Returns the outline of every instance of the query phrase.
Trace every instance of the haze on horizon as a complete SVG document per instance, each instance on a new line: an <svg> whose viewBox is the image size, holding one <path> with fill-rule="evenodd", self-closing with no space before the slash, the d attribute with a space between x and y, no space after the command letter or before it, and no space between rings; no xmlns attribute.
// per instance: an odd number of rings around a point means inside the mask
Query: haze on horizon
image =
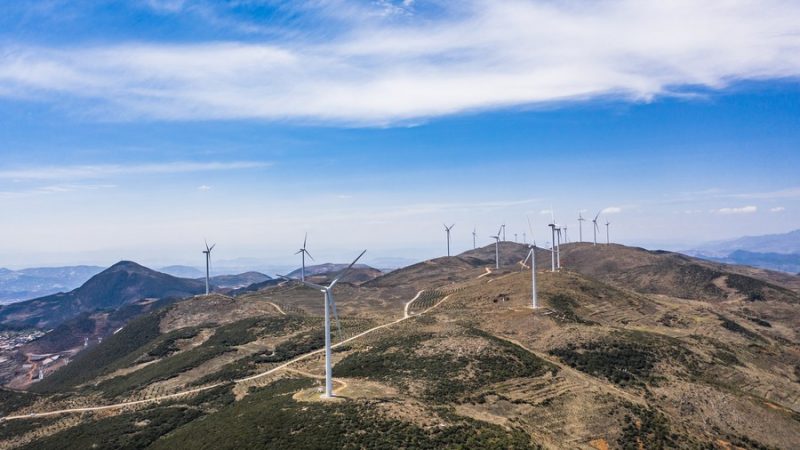
<svg viewBox="0 0 800 450"><path fill-rule="evenodd" d="M153 266L200 263L203 238L218 243L217 259L253 258L289 265L308 231L309 249L318 261L344 261L368 247L367 262L389 257L421 259L444 254L443 222L452 223L454 253L471 248L473 227L482 246L504 221L508 240L527 231L526 215L533 221L536 243L546 243L551 209L576 240L578 211L588 218L604 209L613 241L653 248L684 249L705 241L791 231L800 225L800 3L778 0L654 4L625 0L603 2L489 1L444 2L415 0L360 2L325 0L301 5L270 1L234 2L154 0L139 2L7 2L0 7L0 231L0 267L89 263L104 265L124 258Z"/></svg>

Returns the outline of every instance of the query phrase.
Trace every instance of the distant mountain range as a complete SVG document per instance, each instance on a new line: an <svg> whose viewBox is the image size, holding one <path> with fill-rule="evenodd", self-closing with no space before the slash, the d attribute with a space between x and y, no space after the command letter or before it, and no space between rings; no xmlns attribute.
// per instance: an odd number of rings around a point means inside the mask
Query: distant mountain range
<svg viewBox="0 0 800 450"><path fill-rule="evenodd" d="M786 233L757 236L750 236L729 240L711 242L683 252L689 255L726 263L745 265L793 273L800 273L800 229Z"/></svg>
<svg viewBox="0 0 800 450"><path fill-rule="evenodd" d="M78 288L66 293L60 293L0 307L0 326L12 328L24 328L28 327L45 328L53 327L86 312L108 309L116 309L126 305L147 299L179 298L191 296L205 291L204 282L198 280L179 278L152 270L130 261L122 261L94 276Z"/></svg>
<svg viewBox="0 0 800 450"><path fill-rule="evenodd" d="M0 267L0 304L9 303L48 295L60 292L65 292L77 288L93 276L101 272L104 268L97 266L90 266L82 265L76 266L37 268L31 268L19 270L11 270Z"/></svg>

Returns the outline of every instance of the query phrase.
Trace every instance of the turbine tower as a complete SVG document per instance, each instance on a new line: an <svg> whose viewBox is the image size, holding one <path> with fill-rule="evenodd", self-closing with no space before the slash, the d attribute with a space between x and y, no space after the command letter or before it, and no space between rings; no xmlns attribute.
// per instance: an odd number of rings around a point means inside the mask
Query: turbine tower
<svg viewBox="0 0 800 450"><path fill-rule="evenodd" d="M306 232L302 248L298 250L295 254L301 254L302 261L301 270L301 281L305 281L305 257L307 256L313 261L315 260L306 249L307 239L307 234Z"/></svg>
<svg viewBox="0 0 800 450"><path fill-rule="evenodd" d="M597 220L601 212L602 211L598 211L597 215L595 217L592 221L593 225L594 239L594 245L597 245L597 232L599 231L599 227L597 223Z"/></svg>
<svg viewBox="0 0 800 450"><path fill-rule="evenodd" d="M476 228L475 226L472 233L473 237L473 249L476 249Z"/></svg>
<svg viewBox="0 0 800 450"><path fill-rule="evenodd" d="M531 280L532 284L532 308L535 309L537 308L537 300L536 277L535 250L535 245L531 245L530 250L526 258L523 262L523 268L529 259L531 260L531 266L532 276Z"/></svg>
<svg viewBox="0 0 800 450"><path fill-rule="evenodd" d="M514 233L514 242L517 243L518 241L518 234L516 233Z"/></svg>
<svg viewBox="0 0 800 450"><path fill-rule="evenodd" d="M582 222L586 220L587 219L583 218L581 212L579 212L579 216L577 220L578 220L579 224L579 242L583 242L582 237Z"/></svg>
<svg viewBox="0 0 800 450"><path fill-rule="evenodd" d="M492 238L496 240L495 247L496 245L496 269L499 269L499 244L501 236L501 232L503 228L503 226L502 225L498 232L496 236L489 236Z"/></svg>
<svg viewBox="0 0 800 450"><path fill-rule="evenodd" d="M564 243L569 243L568 238L567 231L568 227L566 226L563 227L564 233Z"/></svg>
<svg viewBox="0 0 800 450"><path fill-rule="evenodd" d="M212 244L210 248L206 240L205 242L206 250L201 252L205 254L206 264L206 270L205 291L205 295L209 295L210 289L210 255L216 244Z"/></svg>
<svg viewBox="0 0 800 450"><path fill-rule="evenodd" d="M445 224L443 224L447 237L447 256L450 257L450 232L452 228L453 228L455 224L453 224L449 227Z"/></svg>
<svg viewBox="0 0 800 450"><path fill-rule="evenodd" d="M504 222L501 227L502 233L502 241L506 242L506 233L505 235L506 229L506 225ZM500 234L499 232L498 235Z"/></svg>
<svg viewBox="0 0 800 450"><path fill-rule="evenodd" d="M303 281L302 283L307 286L318 290L323 293L325 298L324 311L325 318L324 322L325 338L325 391L322 398L333 398L332 379L331 352L331 340L330 319L331 311L334 316L341 334L338 316L336 309L333 293L333 288L339 281L356 263L366 252L365 249L349 266L339 273L333 281L329 285L325 286ZM285 279L292 280L288 277L280 276Z"/></svg>
<svg viewBox="0 0 800 450"><path fill-rule="evenodd" d="M532 283L532 308L535 309L538 307L537 302L536 275L535 248L536 248L534 240L534 244L530 246L530 251L528 255L523 263L523 267L529 258L531 259ZM533 229L529 217L526 217L528 222L529 228L533 238Z"/></svg>
<svg viewBox="0 0 800 450"><path fill-rule="evenodd" d="M551 271L554 272L556 271L556 227L555 223L551 223L547 225L551 228L552 239L551 242Z"/></svg>
<svg viewBox="0 0 800 450"><path fill-rule="evenodd" d="M607 236L607 245L611 244L610 243L609 234L609 228L610 222L606 221L605 226L606 226Z"/></svg>

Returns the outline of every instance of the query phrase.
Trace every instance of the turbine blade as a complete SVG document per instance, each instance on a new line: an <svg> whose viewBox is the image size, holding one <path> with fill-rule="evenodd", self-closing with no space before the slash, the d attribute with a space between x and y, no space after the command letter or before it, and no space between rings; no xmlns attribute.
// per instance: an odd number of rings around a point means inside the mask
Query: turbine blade
<svg viewBox="0 0 800 450"><path fill-rule="evenodd" d="M533 249L532 247L522 264L525 265L526 265L528 261L531 257L532 251L533 253Z"/></svg>
<svg viewBox="0 0 800 450"><path fill-rule="evenodd" d="M339 273L339 275L329 284L328 289L331 289L356 263L366 252L367 250L365 249L349 266Z"/></svg>
<svg viewBox="0 0 800 450"><path fill-rule="evenodd" d="M312 283L306 281L302 281L300 282L305 285L305 286L320 290L324 290L327 289L323 286ZM282 278L288 281L301 281L290 277L289 277L285 275L277 274L278 278Z"/></svg>
<svg viewBox="0 0 800 450"><path fill-rule="evenodd" d="M303 250L308 258L310 258L313 262L314 260L314 259L311 255L307 250Z"/></svg>
<svg viewBox="0 0 800 450"><path fill-rule="evenodd" d="M304 239L303 248L304 249L306 248L307 240L307 233L306 231Z"/></svg>
<svg viewBox="0 0 800 450"><path fill-rule="evenodd" d="M209 249L208 248L209 252L214 249L214 248L216 244L212 244L212 245Z"/></svg>

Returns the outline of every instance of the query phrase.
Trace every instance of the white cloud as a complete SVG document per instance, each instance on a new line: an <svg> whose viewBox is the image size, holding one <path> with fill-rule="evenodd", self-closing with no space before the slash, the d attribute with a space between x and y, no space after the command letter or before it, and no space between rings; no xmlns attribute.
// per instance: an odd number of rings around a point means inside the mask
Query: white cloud
<svg viewBox="0 0 800 450"><path fill-rule="evenodd" d="M727 207L711 211L720 214L751 214L757 212L757 206L745 206L743 207Z"/></svg>
<svg viewBox="0 0 800 450"><path fill-rule="evenodd" d="M197 189L200 191L208 191L212 189L211 186L205 185L201 185L200 187L199 185Z"/></svg>
<svg viewBox="0 0 800 450"><path fill-rule="evenodd" d="M611 206L613 207L608 207L604 208L601 212L603 214L616 214L622 212L622 208L621 207Z"/></svg>
<svg viewBox="0 0 800 450"><path fill-rule="evenodd" d="M7 45L0 48L0 95L58 101L73 98L89 99L92 111L104 118L117 114L124 118L149 118L173 120L258 118L270 120L289 119L376 125L389 124L469 111L615 96L635 101L647 101L656 96L681 93L686 85L719 88L734 80L800 76L800 2L785 0L692 1L646 2L638 0L612 0L600 2L538 2L510 0L506 1L468 1L442 7L438 16L405 15L401 18L340 13L357 7L351 3L338 1L318 2L319 14L330 14L346 24L326 33L326 40L294 32L293 39L258 42L214 42L179 44L112 44L87 48L48 48ZM183 1L150 1L160 7L181 8Z"/></svg>
<svg viewBox="0 0 800 450"><path fill-rule="evenodd" d="M68 180L101 178L116 175L133 175L166 174L212 171L219 171L252 169L269 167L270 163L262 162L241 161L237 162L208 162L204 163L188 162L175 162L144 164L131 164L127 165L119 164L84 165L62 166L50 166L4 170L0 171L0 180L26 181L35 180Z"/></svg>
<svg viewBox="0 0 800 450"><path fill-rule="evenodd" d="M539 212L539 214L544 215L549 215L553 214L553 211L550 209L544 209Z"/></svg>
<svg viewBox="0 0 800 450"><path fill-rule="evenodd" d="M774 207L770 209L770 212L775 213L781 212L785 211L785 207L779 206L778 207Z"/></svg>

